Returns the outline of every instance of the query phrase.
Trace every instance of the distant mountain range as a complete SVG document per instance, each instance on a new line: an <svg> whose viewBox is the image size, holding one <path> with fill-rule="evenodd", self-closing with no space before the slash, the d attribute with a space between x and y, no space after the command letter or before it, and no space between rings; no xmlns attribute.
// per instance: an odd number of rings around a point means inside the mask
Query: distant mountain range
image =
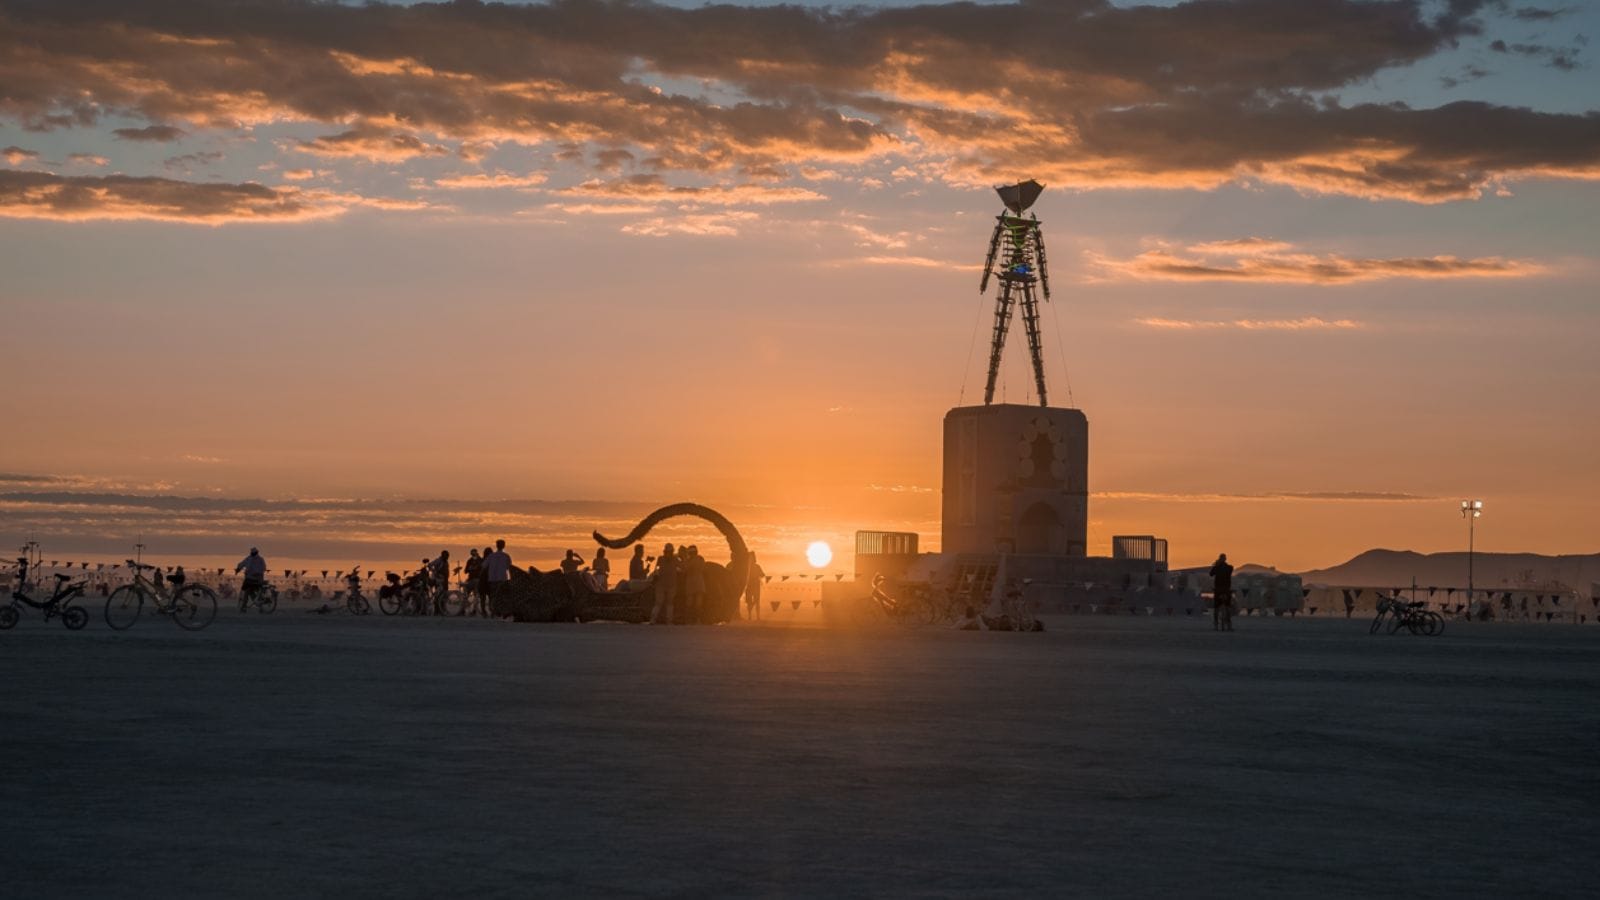
<svg viewBox="0 0 1600 900"><path fill-rule="evenodd" d="M1414 577L1420 587L1466 587L1469 555L1465 552L1447 552L1424 554L1408 551L1373 549L1365 552L1338 566L1299 573L1306 584L1382 587L1410 586ZM1527 553L1478 553L1473 554L1473 583L1477 588L1554 587L1557 582L1588 596L1596 583L1600 583L1600 554L1551 556Z"/></svg>

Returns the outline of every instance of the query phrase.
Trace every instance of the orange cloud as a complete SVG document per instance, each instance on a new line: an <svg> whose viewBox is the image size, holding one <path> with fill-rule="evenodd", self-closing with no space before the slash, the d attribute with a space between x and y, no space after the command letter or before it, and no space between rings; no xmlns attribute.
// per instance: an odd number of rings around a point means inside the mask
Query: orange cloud
<svg viewBox="0 0 1600 900"><path fill-rule="evenodd" d="M152 220L209 224L236 222L279 222L321 218L339 214L351 204L333 198L308 196L294 190L275 189L251 182L239 184L195 183L155 177L107 176L62 176L49 173L0 170L0 217L68 221L116 220Z"/></svg>
<svg viewBox="0 0 1600 900"><path fill-rule="evenodd" d="M703 236L737 236L741 225L759 219L756 213L742 211L729 211L711 214L696 214L654 218L623 226L621 231L626 234L655 237L674 235Z"/></svg>
<svg viewBox="0 0 1600 900"><path fill-rule="evenodd" d="M11 144L0 151L0 155L10 164L14 165L38 159L40 154L36 151L25 149Z"/></svg>
<svg viewBox="0 0 1600 900"><path fill-rule="evenodd" d="M1256 238L1207 242L1176 250L1164 248L1151 249L1130 258L1118 259L1099 254L1089 254L1091 264L1108 278L1144 281L1225 281L1332 285L1395 279L1518 278L1542 274L1547 268L1531 261L1490 257L1465 259L1453 256L1374 258L1349 258L1333 254L1319 255L1297 252L1292 244Z"/></svg>
<svg viewBox="0 0 1600 900"><path fill-rule="evenodd" d="M522 175L514 175L503 171L490 174L478 173L442 177L432 181L431 187L449 190L473 190L509 188L522 189L536 187L545 183L548 177L546 173L538 172Z"/></svg>
<svg viewBox="0 0 1600 900"><path fill-rule="evenodd" d="M557 203L548 205L544 208L574 215L643 215L658 212L660 207L649 204L623 203Z"/></svg>
<svg viewBox="0 0 1600 900"><path fill-rule="evenodd" d="M426 143L412 133L395 130L374 122L363 122L350 129L336 134L322 136L309 141L298 142L295 146L297 150L322 156L352 158L370 161L398 162L418 157L441 156L448 155L449 150L443 146Z"/></svg>
<svg viewBox="0 0 1600 900"><path fill-rule="evenodd" d="M1252 319L1218 320L1180 320L1158 317L1143 317L1134 321L1148 327L1172 330L1200 330L1233 329L1257 331L1293 331L1324 330L1339 331L1363 329L1369 327L1363 323L1348 319L1328 320L1313 316L1294 319L1262 320Z"/></svg>
<svg viewBox="0 0 1600 900"><path fill-rule="evenodd" d="M837 261L836 265L902 266L908 267L970 272L980 271L983 266L976 264L960 263L920 256L873 255Z"/></svg>
<svg viewBox="0 0 1600 900"><path fill-rule="evenodd" d="M1400 492L1378 491L1324 491L1296 492L1278 491L1255 493L1202 492L1096 491L1091 496L1096 499L1113 500L1135 500L1202 503L1247 501L1252 502L1337 502L1430 503L1439 501L1438 497Z"/></svg>
<svg viewBox="0 0 1600 900"><path fill-rule="evenodd" d="M816 201L826 199L822 194L801 187L775 187L748 183L704 186L671 186L659 175L639 175L613 180L593 179L559 192L568 196L613 197L636 201L726 206L757 205Z"/></svg>

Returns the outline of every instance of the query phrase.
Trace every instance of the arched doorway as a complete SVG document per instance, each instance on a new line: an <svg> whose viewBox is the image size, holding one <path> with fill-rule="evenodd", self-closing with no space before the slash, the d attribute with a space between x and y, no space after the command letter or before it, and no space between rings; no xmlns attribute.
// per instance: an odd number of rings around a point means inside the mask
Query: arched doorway
<svg viewBox="0 0 1600 900"><path fill-rule="evenodd" d="M1061 519L1055 508L1044 502L1037 502L1028 508L1017 521L1016 553L1028 555L1067 555L1067 535Z"/></svg>

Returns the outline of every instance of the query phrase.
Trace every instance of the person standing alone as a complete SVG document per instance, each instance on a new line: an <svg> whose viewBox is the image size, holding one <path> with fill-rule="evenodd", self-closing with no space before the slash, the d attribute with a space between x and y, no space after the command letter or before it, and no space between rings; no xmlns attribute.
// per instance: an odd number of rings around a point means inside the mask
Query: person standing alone
<svg viewBox="0 0 1600 900"><path fill-rule="evenodd" d="M746 615L748 620L759 620L762 587L765 580L765 572L757 561L756 554L752 552L749 556L749 572L745 591Z"/></svg>
<svg viewBox="0 0 1600 900"><path fill-rule="evenodd" d="M1231 619L1232 597L1231 576L1235 568L1227 561L1225 553L1220 555L1209 571L1213 581L1213 596L1214 630L1225 631L1232 631Z"/></svg>

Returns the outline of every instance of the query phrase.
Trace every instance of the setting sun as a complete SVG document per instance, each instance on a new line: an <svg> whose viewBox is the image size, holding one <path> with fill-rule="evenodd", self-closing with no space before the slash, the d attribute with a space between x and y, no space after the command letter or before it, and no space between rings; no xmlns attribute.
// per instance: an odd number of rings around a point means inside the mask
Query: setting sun
<svg viewBox="0 0 1600 900"><path fill-rule="evenodd" d="M825 541L815 541L808 545L806 552L806 557L811 566L818 568L826 567L832 560L833 556L830 546Z"/></svg>

